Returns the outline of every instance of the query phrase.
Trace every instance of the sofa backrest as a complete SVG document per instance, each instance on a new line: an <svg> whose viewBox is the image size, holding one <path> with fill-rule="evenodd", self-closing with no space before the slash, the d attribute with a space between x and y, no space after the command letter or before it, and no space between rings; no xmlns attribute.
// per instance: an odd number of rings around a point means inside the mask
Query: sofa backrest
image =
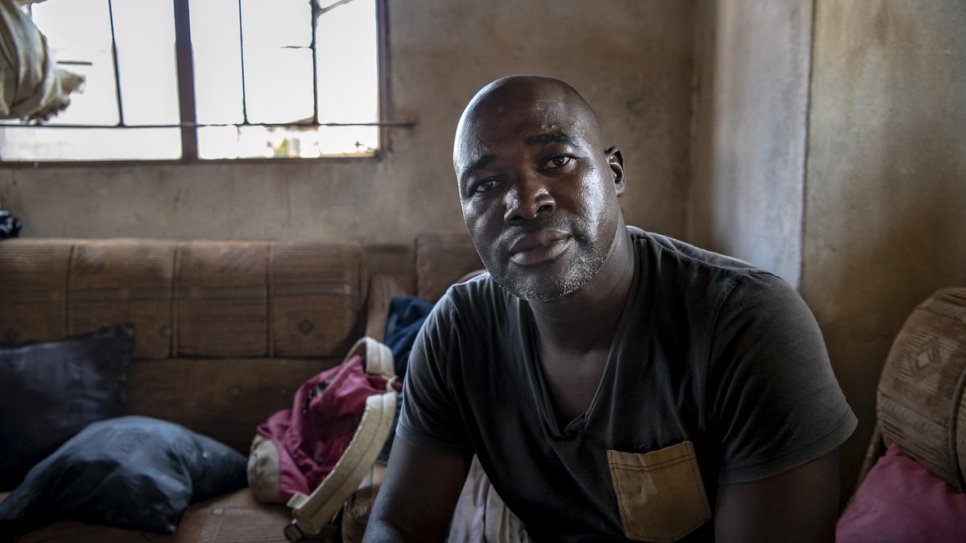
<svg viewBox="0 0 966 543"><path fill-rule="evenodd" d="M284 242L250 241L79 240L46 240L14 239L0 244L0 341L8 343L59 339L121 322L132 322L137 328L136 359L254 357L336 357L355 340L359 330L366 293L366 274L360 245L346 241L306 241Z"/></svg>
<svg viewBox="0 0 966 543"><path fill-rule="evenodd" d="M362 333L368 282L361 246L351 241L218 241L16 239L0 242L0 343L57 340L113 324L129 322L136 326L134 361L129 379L130 412L178 422L245 451L257 424L277 409L290 406L295 388L312 374L338 363L348 348Z"/></svg>
<svg viewBox="0 0 966 543"><path fill-rule="evenodd" d="M462 275L482 267L466 232L421 234L415 238L413 266L368 280L362 247L353 241L187 241L132 239L77 240L67 239L13 239L0 242L0 344L57 340L127 321L136 326L134 362L129 377L130 412L177 422L247 452L255 427L276 410L291 406L294 390L311 375L339 363L350 345L364 333L381 338L389 296L415 294L433 302Z"/></svg>

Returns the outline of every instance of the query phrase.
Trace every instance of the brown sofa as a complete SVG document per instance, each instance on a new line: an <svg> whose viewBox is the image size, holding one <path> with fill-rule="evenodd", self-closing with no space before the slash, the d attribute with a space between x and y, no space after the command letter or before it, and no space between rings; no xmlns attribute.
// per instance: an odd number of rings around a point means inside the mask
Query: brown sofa
<svg viewBox="0 0 966 543"><path fill-rule="evenodd" d="M131 322L136 326L135 351L129 377L129 412L179 423L247 454L256 426L277 410L291 406L293 391L308 377L340 362L347 349L364 333L381 339L388 301L391 295L417 294L434 301L449 284L480 265L465 234L418 235L402 270L396 265L372 273L362 246L349 240L273 242L261 241L216 241L17 239L0 242L0 341L7 344L61 339L113 324ZM254 501L248 488L190 506L175 534L159 536L63 519L17 540L25 542L80 541L103 542L138 541L285 541L281 531L291 517L284 506L265 506Z"/></svg>

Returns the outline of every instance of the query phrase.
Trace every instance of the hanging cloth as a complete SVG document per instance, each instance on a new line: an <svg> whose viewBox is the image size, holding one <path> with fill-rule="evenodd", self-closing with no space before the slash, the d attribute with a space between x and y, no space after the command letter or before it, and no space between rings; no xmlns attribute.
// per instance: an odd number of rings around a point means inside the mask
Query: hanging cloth
<svg viewBox="0 0 966 543"><path fill-rule="evenodd" d="M68 106L70 102L69 94L80 89L84 81L83 76L58 68L48 48L46 39L14 0L0 0L0 118L13 118L29 121L45 121Z"/></svg>

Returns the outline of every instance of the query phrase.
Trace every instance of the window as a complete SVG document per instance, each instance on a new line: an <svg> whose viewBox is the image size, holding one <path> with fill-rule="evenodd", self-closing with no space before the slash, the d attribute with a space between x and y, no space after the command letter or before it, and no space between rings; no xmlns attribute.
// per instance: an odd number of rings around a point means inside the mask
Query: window
<svg viewBox="0 0 966 543"><path fill-rule="evenodd" d="M11 122L0 123L0 161L142 160L262 158L309 158L329 156L371 156L380 147L380 97L378 0L50 0L27 7L61 67L86 76L84 92L71 95L71 106L40 127Z"/></svg>

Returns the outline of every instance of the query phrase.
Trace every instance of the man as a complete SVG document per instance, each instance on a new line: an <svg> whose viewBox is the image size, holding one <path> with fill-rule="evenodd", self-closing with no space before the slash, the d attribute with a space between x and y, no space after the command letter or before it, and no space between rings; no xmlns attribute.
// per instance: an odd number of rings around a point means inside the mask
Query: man
<svg viewBox="0 0 966 543"><path fill-rule="evenodd" d="M621 151L606 147L594 113L574 89L557 79L516 75L485 86L466 107L457 129L454 160L465 224L489 274L452 288L435 307L412 351L401 418L387 473L368 527L366 541L438 541L443 537L472 455L476 453L492 484L535 541L693 541L758 542L832 541L838 505L837 447L851 434L856 422L831 371L820 332L801 298L777 277L740 262L625 225L618 202L626 183Z"/></svg>

